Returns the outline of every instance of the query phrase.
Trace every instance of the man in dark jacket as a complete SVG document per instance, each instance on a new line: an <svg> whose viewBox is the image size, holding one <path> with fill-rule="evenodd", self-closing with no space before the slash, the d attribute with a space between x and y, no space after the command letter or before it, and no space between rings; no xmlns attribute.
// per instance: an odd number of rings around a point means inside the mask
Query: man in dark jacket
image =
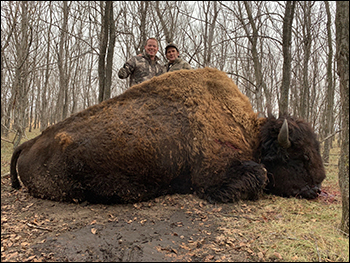
<svg viewBox="0 0 350 263"><path fill-rule="evenodd" d="M180 53L179 52L178 46L173 43L171 43L167 45L165 49L166 58L168 59L168 64L167 62L164 66L164 70L165 72L169 72L182 69L192 69L191 65L187 62L179 57Z"/></svg>

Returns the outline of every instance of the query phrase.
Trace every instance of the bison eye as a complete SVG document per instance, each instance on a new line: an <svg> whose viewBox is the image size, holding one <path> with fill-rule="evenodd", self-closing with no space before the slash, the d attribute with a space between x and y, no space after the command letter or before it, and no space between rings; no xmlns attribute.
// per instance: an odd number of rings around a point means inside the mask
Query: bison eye
<svg viewBox="0 0 350 263"><path fill-rule="evenodd" d="M310 159L308 155L304 154L304 159L307 161L311 160Z"/></svg>

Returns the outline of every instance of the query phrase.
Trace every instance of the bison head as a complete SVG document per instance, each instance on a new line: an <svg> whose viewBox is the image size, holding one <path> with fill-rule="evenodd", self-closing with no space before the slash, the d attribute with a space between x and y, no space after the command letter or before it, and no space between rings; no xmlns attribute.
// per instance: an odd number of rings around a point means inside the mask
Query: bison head
<svg viewBox="0 0 350 263"><path fill-rule="evenodd" d="M300 119L295 119L289 116L284 116L277 119L272 116L268 116L266 123L262 126L261 133L261 138L260 153L261 163L263 163L268 171L268 177L269 181L266 187L266 192L281 196L287 197L291 196L310 199L316 198L320 191L321 183L325 178L325 172L320 152L319 143L316 138L316 135L309 124Z"/></svg>

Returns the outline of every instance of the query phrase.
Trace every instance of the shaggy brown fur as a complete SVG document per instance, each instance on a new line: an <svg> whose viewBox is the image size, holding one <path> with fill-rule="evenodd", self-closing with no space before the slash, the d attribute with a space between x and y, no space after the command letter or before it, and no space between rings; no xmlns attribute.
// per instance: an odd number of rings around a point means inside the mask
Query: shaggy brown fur
<svg viewBox="0 0 350 263"><path fill-rule="evenodd" d="M23 183L33 196L62 201L88 200L95 202L134 202L146 200L161 195L174 192L185 193L195 191L198 195L211 201L228 202L241 199L257 199L267 181L266 172L262 165L254 162L254 155L260 142L260 129L267 119L259 119L253 111L249 101L225 73L211 68L192 70L183 70L167 73L132 87L123 94L82 111L48 128L39 136L19 146L14 152L11 163L12 186L19 189L20 185L17 177L16 164L18 158L18 173Z"/></svg>

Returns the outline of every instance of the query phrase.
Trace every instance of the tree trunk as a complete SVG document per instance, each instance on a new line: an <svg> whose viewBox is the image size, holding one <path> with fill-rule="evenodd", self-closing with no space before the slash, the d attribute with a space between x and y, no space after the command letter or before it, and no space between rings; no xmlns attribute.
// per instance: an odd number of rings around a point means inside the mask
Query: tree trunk
<svg viewBox="0 0 350 263"><path fill-rule="evenodd" d="M304 54L303 63L303 72L302 70L303 79L301 91L300 106L300 116L307 121L309 121L309 103L310 99L309 78L309 68L311 48L312 41L311 34L311 5L312 5L310 1L304 1L300 3L303 5L303 14L304 18L302 28L303 26L303 38L304 36L303 43Z"/></svg>
<svg viewBox="0 0 350 263"><path fill-rule="evenodd" d="M101 12L101 27L100 40L100 44L99 59L98 64L99 86L99 102L102 102L104 99L105 88L106 84L105 73L105 60L108 41L108 26L109 8L107 8L107 1L102 1L100 2Z"/></svg>
<svg viewBox="0 0 350 263"><path fill-rule="evenodd" d="M173 36L173 31L169 27L166 22L164 17L162 16L164 15L161 11L159 5L159 3L161 2L157 1L155 3L155 8L156 12L161 24L162 28L163 31L165 36L166 41L167 45L168 43L172 43L174 41ZM143 22L142 20L141 22Z"/></svg>
<svg viewBox="0 0 350 263"><path fill-rule="evenodd" d="M349 1L336 1L336 50L337 70L340 80L340 88L342 112L341 119L342 117L341 150L341 155L339 161L339 182L342 198L342 216L340 229L349 235Z"/></svg>
<svg viewBox="0 0 350 263"><path fill-rule="evenodd" d="M332 70L333 56L332 40L331 29L331 24L332 20L328 1L325 1L325 4L327 16L327 25L328 47L327 70L327 90L326 101L325 120L324 133L326 137L332 132L332 128L334 124L333 121L334 94L333 79L333 68ZM329 163L329 155L331 140L331 138L324 142L323 159L325 163Z"/></svg>
<svg viewBox="0 0 350 263"><path fill-rule="evenodd" d="M150 5L150 1L140 1L139 9L140 17L140 27L139 25L140 34L139 41L135 41L135 48L136 54L138 54L142 53L148 37L147 36L148 33L146 29L147 23L147 19L148 9Z"/></svg>
<svg viewBox="0 0 350 263"><path fill-rule="evenodd" d="M27 75L28 77L27 62L31 40L28 44L28 5L27 1L23 1L21 4L21 38L18 39L19 43L17 45L17 60L16 73L14 84L14 92L16 97L14 105L14 129L16 132L16 138L14 142L14 148L16 148L19 144L25 131L26 126L27 122L27 117L26 112L28 104Z"/></svg>
<svg viewBox="0 0 350 263"><path fill-rule="evenodd" d="M212 2L208 1L210 2L203 2L203 7L205 14L205 27L203 39L204 45L204 59L203 63L204 67L210 66L212 53L212 48L214 37L214 32L217 20L218 14L220 10L217 7L217 2L215 1ZM211 11L210 5L213 4L213 11ZM207 8L205 11L205 6L207 3ZM212 18L210 20L210 14L212 14Z"/></svg>
<svg viewBox="0 0 350 263"><path fill-rule="evenodd" d="M48 104L47 100L48 96L47 95L48 85L50 73L50 66L49 68L50 62L50 53L51 33L52 19L52 15L51 2L48 2L49 6L50 14L50 22L48 26L47 35L47 39L48 39L47 43L46 56L46 60L45 77L42 94L41 97L42 97L41 102L41 108L40 127L40 131L41 131L45 130L48 126Z"/></svg>
<svg viewBox="0 0 350 263"><path fill-rule="evenodd" d="M4 69L4 61L6 60L5 51L10 44L10 40L13 34L16 27L17 21L17 15L14 15L11 19L12 25L11 23L10 30L7 36L6 41L1 43L1 96L1 135L8 136L8 134L10 127L11 120L10 116L10 112L12 107L11 103L8 104L8 110L5 112L4 108L6 107L3 98L3 94L5 94L4 89L5 72ZM12 93L10 101L13 101L13 93ZM18 7L20 2L16 2L16 7ZM20 8L16 8L16 14L19 9Z"/></svg>
<svg viewBox="0 0 350 263"><path fill-rule="evenodd" d="M58 98L56 106L56 122L66 118L68 110L67 105L68 80L67 79L67 59L69 59L65 55L68 50L65 50L64 45L66 44L67 38L68 16L68 9L67 2L63 0L63 21L61 33L60 38L58 54L58 59L59 81L59 87Z"/></svg>
<svg viewBox="0 0 350 263"><path fill-rule="evenodd" d="M111 95L112 74L113 64L113 58L115 42L115 36L116 38L115 31L115 24L113 12L113 1L108 1L106 5L107 8L110 9L108 18L109 30L109 40L107 57L106 74L106 80L105 84L106 84L104 92L104 100L109 99Z"/></svg>
<svg viewBox="0 0 350 263"><path fill-rule="evenodd" d="M284 60L283 65L283 72L282 83L280 92L279 109L279 113L280 117L283 114L288 113L289 99L289 90L291 75L291 47L292 29L292 25L294 13L295 5L296 1L287 1L283 23L283 56Z"/></svg>
<svg viewBox="0 0 350 263"><path fill-rule="evenodd" d="M101 26L100 47L99 62L98 66L99 84L99 102L103 101L110 98L111 90L111 83L113 63L113 57L115 42L115 25L113 13L113 1L105 1L105 8L103 8L103 2L101 2L101 7L102 21ZM107 46L108 46L108 52L106 56Z"/></svg>
<svg viewBox="0 0 350 263"><path fill-rule="evenodd" d="M244 1L244 3L247 13L249 21L249 23L251 26L252 30L252 34L251 35L247 27L247 25L242 19L242 23L245 31L252 46L251 50L254 66L254 71L256 82L255 92L256 100L257 111L259 112L263 112L262 101L262 89L267 90L266 84L265 83L263 79L262 67L261 62L261 58L259 58L259 53L261 54L263 53L258 52L258 48L257 46L259 35L258 28L257 30L256 24L253 18L252 11L250 5L248 1Z"/></svg>
<svg viewBox="0 0 350 263"><path fill-rule="evenodd" d="M208 67L210 64L212 59L212 53L214 38L214 33L217 19L219 11L220 11L217 6L217 1L213 1L213 8L214 8L212 21L209 28L208 47L207 57L205 59L205 63Z"/></svg>

